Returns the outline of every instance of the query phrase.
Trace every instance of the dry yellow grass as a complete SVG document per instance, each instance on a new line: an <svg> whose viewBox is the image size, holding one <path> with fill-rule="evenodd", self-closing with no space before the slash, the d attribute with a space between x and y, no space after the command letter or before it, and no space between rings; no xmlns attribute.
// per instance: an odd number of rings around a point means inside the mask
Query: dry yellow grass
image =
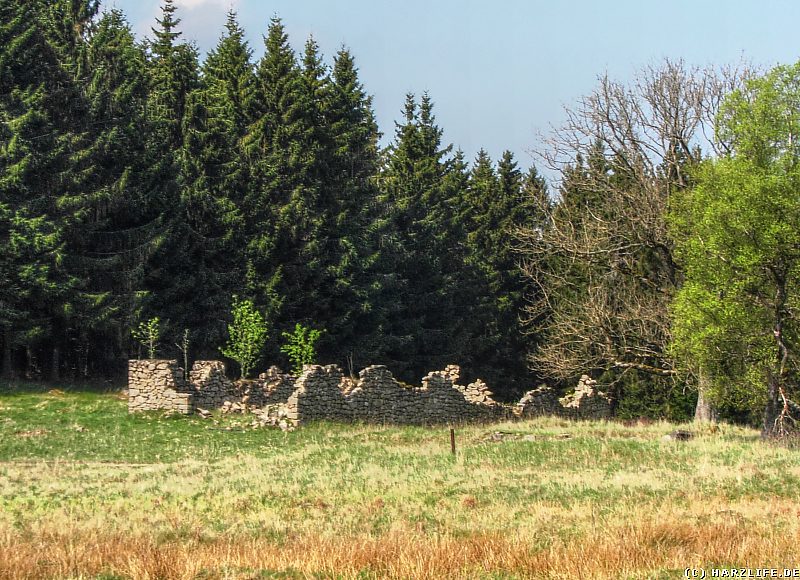
<svg viewBox="0 0 800 580"><path fill-rule="evenodd" d="M800 529L795 504L778 505L708 506L705 511L692 510L665 514L629 513L628 517L578 532L572 540L522 535L514 532L476 533L461 537L446 534L432 535L412 531L392 532L375 537L367 535L342 537L305 533L290 536L278 543L265 538L223 536L206 540L200 531L196 536L158 542L149 534L120 534L108 529L61 529L45 524L33 534L21 534L6 527L0 533L0 577L10 580L41 578L92 578L102 575L140 579L257 578L257 570L281 571L297 577L386 578L474 578L486 575L527 578L649 578L659 570L679 578L686 566L701 566L710 562L758 562L760 566L781 568L796 565L800 556Z"/></svg>

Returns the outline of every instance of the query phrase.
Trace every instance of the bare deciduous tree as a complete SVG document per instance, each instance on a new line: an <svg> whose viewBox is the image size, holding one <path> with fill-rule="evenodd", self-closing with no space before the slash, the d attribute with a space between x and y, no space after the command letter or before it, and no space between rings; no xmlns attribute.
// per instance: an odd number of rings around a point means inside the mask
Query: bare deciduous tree
<svg viewBox="0 0 800 580"><path fill-rule="evenodd" d="M548 227L520 233L527 274L539 290L527 313L532 328L546 335L541 347L532 356L532 365L563 380L591 370L638 370L663 376L675 375L678 371L667 350L670 338L669 303L682 277L673 257L665 216L671 190L690 186L690 167L704 156L724 152L727 146L714 135L714 120L724 95L751 75L750 68L702 69L666 59L658 65L642 68L629 86L601 76L596 90L568 110L566 123L545 138L544 163L560 177L560 199L548 211Z"/></svg>

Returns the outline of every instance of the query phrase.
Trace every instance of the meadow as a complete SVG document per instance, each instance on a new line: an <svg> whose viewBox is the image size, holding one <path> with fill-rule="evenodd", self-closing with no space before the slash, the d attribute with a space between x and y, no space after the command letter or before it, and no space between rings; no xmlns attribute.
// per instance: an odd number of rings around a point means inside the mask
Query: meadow
<svg viewBox="0 0 800 580"><path fill-rule="evenodd" d="M15 384L0 388L0 578L139 579L394 578L682 578L686 568L797 568L800 564L800 461L797 449L762 442L755 430L727 425L693 430L696 437L684 443L663 438L679 426L664 423L571 422L552 418L487 425L456 426L457 454L451 455L448 426L425 428L316 423L291 432L251 427L247 416L180 417L157 412L130 417L119 393Z"/></svg>

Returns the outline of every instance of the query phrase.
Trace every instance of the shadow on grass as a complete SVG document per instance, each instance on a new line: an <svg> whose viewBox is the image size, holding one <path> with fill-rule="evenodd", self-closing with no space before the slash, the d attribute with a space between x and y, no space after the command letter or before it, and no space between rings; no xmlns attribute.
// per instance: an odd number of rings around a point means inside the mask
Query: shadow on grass
<svg viewBox="0 0 800 580"><path fill-rule="evenodd" d="M52 391L68 393L86 393L103 394L119 392L125 388L125 378L115 379L90 379L79 381L70 380L50 381L14 380L0 379L0 395L44 394Z"/></svg>

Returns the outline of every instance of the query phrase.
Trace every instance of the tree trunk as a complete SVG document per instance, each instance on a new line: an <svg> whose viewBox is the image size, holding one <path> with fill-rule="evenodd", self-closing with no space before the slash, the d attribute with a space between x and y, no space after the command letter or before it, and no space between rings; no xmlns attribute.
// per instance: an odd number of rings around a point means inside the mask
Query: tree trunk
<svg viewBox="0 0 800 580"><path fill-rule="evenodd" d="M54 346L52 352L52 360L51 371L50 376L51 380L56 381L60 380L60 349L58 346Z"/></svg>
<svg viewBox="0 0 800 580"><path fill-rule="evenodd" d="M35 372L34 355L32 350L30 346L26 344L25 351L25 365L24 378L31 381L34 377Z"/></svg>
<svg viewBox="0 0 800 580"><path fill-rule="evenodd" d="M707 397L709 385L705 374L701 371L698 378L698 397L695 410L694 419L695 422L705 422L716 423L718 419L716 410Z"/></svg>
<svg viewBox="0 0 800 580"><path fill-rule="evenodd" d="M2 379L14 379L12 353L12 334L10 326L4 326L3 331L3 356Z"/></svg>
<svg viewBox="0 0 800 580"><path fill-rule="evenodd" d="M783 404L780 399L779 380L775 375L771 373L769 379L767 400L764 417L764 424L761 436L764 438L769 438L778 437L782 435L781 423L780 419L783 408Z"/></svg>
<svg viewBox="0 0 800 580"><path fill-rule="evenodd" d="M768 382L768 394L764 418L764 427L762 431L762 438L779 438L788 434L790 427L786 422L792 418L787 417L787 411L785 397L782 388L786 373L786 366L789 356L789 351L783 339L783 322L786 315L785 306L787 301L786 276L773 272L776 284L775 317L773 332L776 342L776 370L769 373Z"/></svg>

